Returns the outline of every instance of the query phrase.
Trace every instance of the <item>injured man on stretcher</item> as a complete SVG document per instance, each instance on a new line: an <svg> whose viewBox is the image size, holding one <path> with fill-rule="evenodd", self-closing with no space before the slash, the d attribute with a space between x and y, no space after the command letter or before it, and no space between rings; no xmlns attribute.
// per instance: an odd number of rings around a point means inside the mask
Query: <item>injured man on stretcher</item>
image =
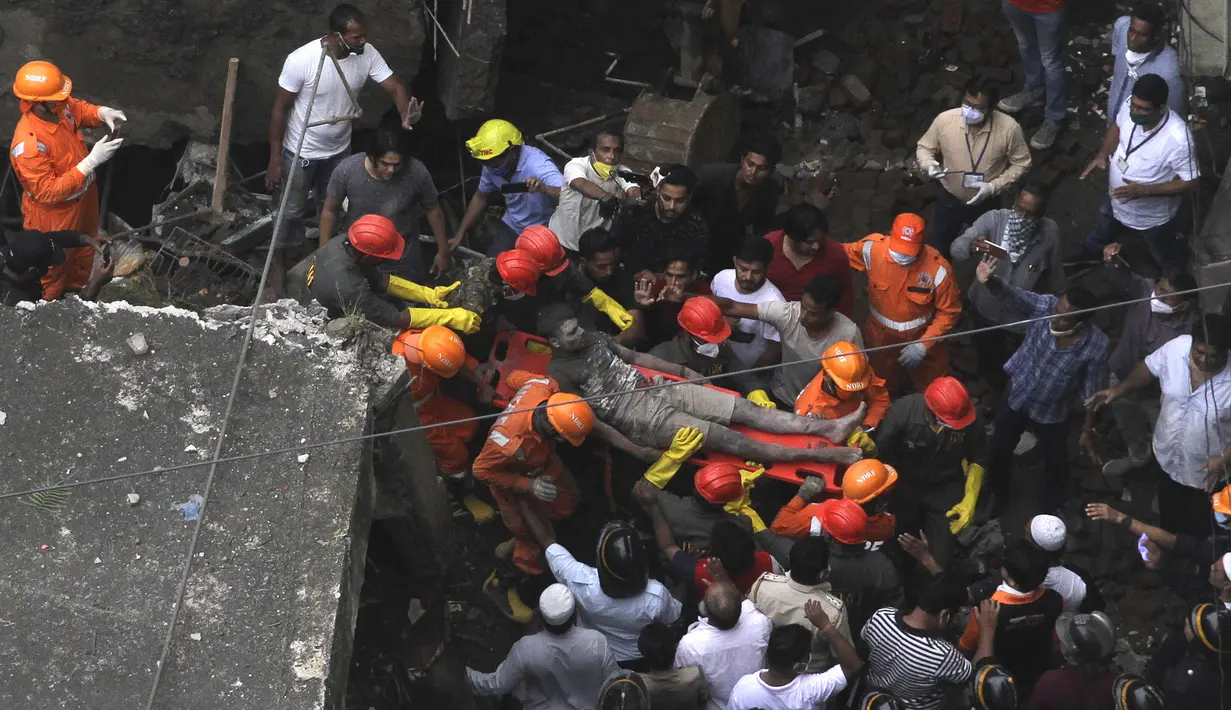
<svg viewBox="0 0 1231 710"><path fill-rule="evenodd" d="M828 420L800 417L791 412L762 407L736 395L694 383L645 389L666 379L641 373L635 366L689 379L700 378L699 374L683 366L622 347L603 334L583 330L569 305L553 303L542 306L538 313L538 332L552 347L552 357L546 373L565 391L589 398L607 393L626 392L588 401L602 425L593 430L616 447L645 460L653 461L669 446L677 429L694 426L704 434L704 450L713 450L760 462L793 462L808 461L850 464L862 458L859 447L827 447L807 449L760 441L728 428L734 424L774 434L801 434L818 436L833 441L844 441L862 420L866 404L841 419Z"/></svg>

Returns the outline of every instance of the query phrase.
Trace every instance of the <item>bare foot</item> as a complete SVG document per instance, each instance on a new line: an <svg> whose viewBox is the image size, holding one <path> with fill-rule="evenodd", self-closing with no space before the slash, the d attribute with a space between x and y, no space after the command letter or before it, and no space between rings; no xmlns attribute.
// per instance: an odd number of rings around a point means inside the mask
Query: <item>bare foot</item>
<svg viewBox="0 0 1231 710"><path fill-rule="evenodd" d="M846 465L850 465L862 459L863 457L863 450L857 447L827 447L816 450L815 460L824 463L838 463Z"/></svg>
<svg viewBox="0 0 1231 710"><path fill-rule="evenodd" d="M863 421L867 408L867 403L863 402L851 414L827 422L831 427L828 433L821 434L835 443L845 443L850 435Z"/></svg>

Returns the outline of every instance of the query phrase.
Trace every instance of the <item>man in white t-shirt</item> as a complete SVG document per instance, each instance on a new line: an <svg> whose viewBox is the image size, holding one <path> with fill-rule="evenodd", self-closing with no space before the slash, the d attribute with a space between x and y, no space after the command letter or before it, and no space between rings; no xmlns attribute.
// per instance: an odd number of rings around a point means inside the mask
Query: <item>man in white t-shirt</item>
<svg viewBox="0 0 1231 710"><path fill-rule="evenodd" d="M763 237L751 237L744 242L733 260L734 268L720 271L711 280L711 290L715 296L740 303L751 304L774 302L785 302L785 298L779 289L767 279L768 266L773 256L773 245ZM746 368L770 363L761 361L769 342L781 342L780 334L771 324L754 318L740 318L733 326L732 336L729 340L732 350Z"/></svg>
<svg viewBox="0 0 1231 710"><path fill-rule="evenodd" d="M789 624L773 628L766 651L767 669L747 674L737 681L729 697L726 710L823 710L828 699L845 689L851 679L857 677L863 666L863 661L851 643L827 617L819 600L811 600L806 603L805 613L808 619L829 641L839 664L821 673L799 673L809 660L812 633L799 624Z"/></svg>
<svg viewBox="0 0 1231 710"><path fill-rule="evenodd" d="M402 120L403 127L408 128L421 116L421 103L410 98L403 81L394 75L376 48L366 42L366 19L358 8L346 3L337 6L329 15L329 34L305 44L288 55L279 78L269 127L270 159L264 182L269 191L284 183L301 136L307 130L299 156L300 164L290 183L283 187L289 191L283 225L272 241L276 253L271 270L270 285L279 297L283 296L286 264L285 249L299 245L297 239L307 207L309 193L315 193L318 203L323 203L328 182L335 166L350 154L351 119L359 110L350 97L353 92L355 97L369 78L392 96ZM328 56L321 65L321 51L337 59L337 66ZM312 101L313 88L319 78L319 86ZM307 115L310 100L312 104L311 116ZM340 118L335 122L311 125Z"/></svg>
<svg viewBox="0 0 1231 710"><path fill-rule="evenodd" d="M593 147L587 156L575 158L565 164L558 205L548 224L564 248L571 251L578 251L580 235L595 227L610 228L613 215L625 199L640 199L640 188L616 176L616 169L622 158L624 143L623 134L616 128L604 128L596 134Z"/></svg>
<svg viewBox="0 0 1231 710"><path fill-rule="evenodd" d="M1085 240L1085 257L1110 259L1126 247L1123 257L1134 267L1150 259L1163 271L1184 269L1185 251L1177 239L1174 221L1184 195L1196 186L1199 172L1191 134L1184 118L1168 108L1169 88L1166 81L1156 74L1145 74L1136 80L1127 106L1117 114L1116 122L1110 127L1097 154L1080 176L1084 180L1096 167L1109 170L1109 199L1102 207L1098 224ZM1158 275L1153 269L1146 268L1147 275ZM1149 255L1137 251L1143 244Z"/></svg>

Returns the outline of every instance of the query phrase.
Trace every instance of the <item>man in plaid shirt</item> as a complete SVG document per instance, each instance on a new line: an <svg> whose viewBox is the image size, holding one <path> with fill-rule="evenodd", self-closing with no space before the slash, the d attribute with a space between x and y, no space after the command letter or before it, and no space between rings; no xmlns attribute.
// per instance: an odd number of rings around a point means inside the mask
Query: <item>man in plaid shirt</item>
<svg viewBox="0 0 1231 710"><path fill-rule="evenodd" d="M1070 288L1059 296L1037 294L1007 284L995 274L996 258L988 255L977 267L976 278L1023 319L1053 315L1051 319L1038 321L1029 327L1023 343L1003 367L1010 381L996 415L988 465L991 489L995 495L993 515L999 515L1007 504L1013 449L1027 427L1032 428L1042 444L1045 464L1041 495L1042 510L1059 514L1065 500L1069 474L1067 422L1073 395L1079 392L1083 402L1105 387L1108 372L1107 359L1109 342L1107 336L1090 322L1091 313L1068 314L1094 307L1095 299L1089 291L1081 287ZM1092 447L1093 411L1086 411L1080 445L1087 450Z"/></svg>

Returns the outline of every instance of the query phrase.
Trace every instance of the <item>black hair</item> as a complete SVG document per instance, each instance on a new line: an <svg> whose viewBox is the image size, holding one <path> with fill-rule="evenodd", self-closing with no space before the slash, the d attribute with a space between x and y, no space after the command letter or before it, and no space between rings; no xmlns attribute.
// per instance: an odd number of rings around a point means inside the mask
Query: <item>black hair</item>
<svg viewBox="0 0 1231 710"><path fill-rule="evenodd" d="M1161 35L1166 26L1167 19L1162 7L1155 3L1148 2L1144 3L1140 3L1131 10L1130 17L1143 21L1150 25L1151 29L1151 38L1157 40Z"/></svg>
<svg viewBox="0 0 1231 710"><path fill-rule="evenodd" d="M577 317L576 312L566 303L557 301L541 304L537 312L536 329L539 336L545 338L552 338L554 334L566 321Z"/></svg>
<svg viewBox="0 0 1231 710"><path fill-rule="evenodd" d="M579 237L578 246L578 252L582 258L589 259L600 253L612 252L618 249L618 242L607 229L600 227L594 227L584 231Z"/></svg>
<svg viewBox="0 0 1231 710"><path fill-rule="evenodd" d="M841 300L842 296L842 285L837 278L831 275L823 274L813 277L808 283L804 291L817 305L824 305L831 309L836 308Z"/></svg>
<svg viewBox="0 0 1231 710"><path fill-rule="evenodd" d="M932 578L924 582L918 591L916 607L930 614L935 614L962 606L966 600L966 590L959 581L942 576Z"/></svg>
<svg viewBox="0 0 1231 710"><path fill-rule="evenodd" d="M824 579L829 560L829 552L828 547L823 538L810 536L795 542L790 549L789 556L790 567L789 574L798 583L809 586L821 583Z"/></svg>
<svg viewBox="0 0 1231 710"><path fill-rule="evenodd" d="M375 130L369 143L366 152L367 157L375 162L388 153L395 153L403 157L404 163L403 168L407 167L406 163L411 159L409 145L408 131L400 127L382 125Z"/></svg>
<svg viewBox="0 0 1231 710"><path fill-rule="evenodd" d="M1027 178L1021 185L1019 192L1024 192L1033 195L1039 199L1041 208L1045 208L1050 198L1050 192L1045 184L1040 180L1036 178Z"/></svg>
<svg viewBox="0 0 1231 710"><path fill-rule="evenodd" d="M964 94L968 96L977 96L981 95L986 96L988 100L989 112L995 109L998 101L999 95L998 85L988 78L978 74L976 74L967 80L963 88Z"/></svg>
<svg viewBox="0 0 1231 710"><path fill-rule="evenodd" d="M665 624L660 621L654 621L643 628L639 635L637 644L638 650L645 662L649 665L651 670L667 670L673 667L677 646L682 636L682 629Z"/></svg>
<svg viewBox="0 0 1231 710"><path fill-rule="evenodd" d="M1231 320L1226 316L1215 313L1209 313L1202 316L1201 322L1194 325L1192 332L1193 344L1209 345L1221 350L1224 354L1231 350Z"/></svg>
<svg viewBox="0 0 1231 710"><path fill-rule="evenodd" d="M788 670L797 663L806 662L810 654L812 634L800 624L793 623L774 627L769 638L766 653L767 664L772 668Z"/></svg>
<svg viewBox="0 0 1231 710"><path fill-rule="evenodd" d="M823 211L813 205L804 203L790 207L783 215L781 223L783 227L785 235L793 240L800 242L807 241L814 232L829 233L829 223Z"/></svg>
<svg viewBox="0 0 1231 710"><path fill-rule="evenodd" d="M722 562L724 568L731 578L738 577L752 570L755 564L756 545L752 536L748 531L733 520L721 520L714 524L711 531L711 554Z"/></svg>
<svg viewBox="0 0 1231 710"><path fill-rule="evenodd" d="M1090 290L1081 286L1074 286L1064 291L1063 295L1074 310L1083 311L1094 308L1098 305L1098 300ZM1088 321L1094 314L1091 312L1076 314L1077 322L1083 322Z"/></svg>
<svg viewBox="0 0 1231 710"><path fill-rule="evenodd" d="M1164 270L1161 278L1167 280L1175 291L1193 291L1198 287L1195 279L1188 271L1181 269L1172 267ZM1199 294L1194 292L1185 294L1181 298L1191 301L1198 301Z"/></svg>
<svg viewBox="0 0 1231 710"><path fill-rule="evenodd" d="M623 130L619 126L613 125L608 125L602 127L594 133L591 146L596 149L599 136L607 135L619 138L621 150L623 149L625 141Z"/></svg>
<svg viewBox="0 0 1231 710"><path fill-rule="evenodd" d="M1132 95L1137 98L1150 103L1156 108L1166 106L1169 98L1169 88L1165 80L1157 74L1146 74L1139 77L1133 85Z"/></svg>
<svg viewBox="0 0 1231 710"><path fill-rule="evenodd" d="M748 263L759 263L768 268L773 256L773 246L765 237L753 236L743 241L735 258Z"/></svg>
<svg viewBox="0 0 1231 710"><path fill-rule="evenodd" d="M697 175L692 169L684 165L678 164L672 164L660 168L660 172L661 180L657 187L660 188L663 186L670 185L682 186L690 193L695 189L697 182Z"/></svg>
<svg viewBox="0 0 1231 710"><path fill-rule="evenodd" d="M689 271L698 271L700 260L694 251L681 247L672 247L667 250L666 254L660 261L660 270L665 272L667 266L674 262L683 261L689 264Z"/></svg>
<svg viewBox="0 0 1231 710"><path fill-rule="evenodd" d="M781 149L777 142L771 138L767 137L760 137L749 141L745 148L742 155L753 153L764 156L768 162L771 169L781 161L782 153Z"/></svg>
<svg viewBox="0 0 1231 710"><path fill-rule="evenodd" d="M1030 592L1041 587L1050 567L1051 558L1046 552L1028 540L1020 539L1009 546L1002 561L1002 567L1012 580L1015 588L1022 592Z"/></svg>
<svg viewBox="0 0 1231 710"><path fill-rule="evenodd" d="M353 22L362 25L366 24L364 15L358 8L351 4L347 3L343 3L336 6L330 13L328 18L329 28L332 32L345 33L348 25Z"/></svg>

